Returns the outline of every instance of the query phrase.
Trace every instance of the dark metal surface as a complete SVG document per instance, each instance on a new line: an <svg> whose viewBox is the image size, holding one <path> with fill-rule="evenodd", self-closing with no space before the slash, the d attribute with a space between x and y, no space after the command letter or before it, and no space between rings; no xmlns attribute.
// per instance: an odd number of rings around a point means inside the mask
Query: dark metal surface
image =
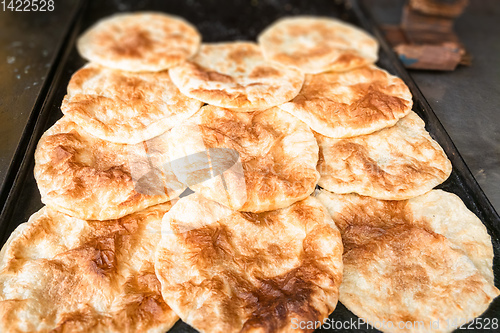
<svg viewBox="0 0 500 333"><path fill-rule="evenodd" d="M222 5L217 1L146 1L136 3L121 1L94 1L84 13L81 24L77 24L63 53L69 55L62 57L52 85L41 111L12 190L6 202L6 208L0 217L0 240L2 244L14 229L42 206L38 190L33 177L33 153L37 142L43 131L62 116L58 108L66 91L66 86L72 73L84 64L74 48L75 37L78 32L92 24L98 19L118 11L151 10L159 10L184 17L199 28L205 41L244 40L253 40L262 29L278 18L286 15L307 14L337 17L361 26L379 38L381 43L380 66L399 76L408 84L414 96L414 110L424 119L431 134L443 147L454 166L452 175L441 187L460 196L466 204L485 224L494 241L495 255L494 265L496 286L500 285L499 281L500 231L500 219L477 184L446 132L413 81L382 38L374 23L356 3L348 9L329 0L316 1L313 6L309 1L302 0L282 1L235 1ZM340 304L330 318L336 321L358 321L356 317ZM500 314L500 302L498 298L483 317L498 318ZM194 330L182 322L178 322L171 332L194 332ZM328 330L320 329L319 332L348 332L349 330ZM376 330L363 329L351 332L375 332Z"/></svg>
<svg viewBox="0 0 500 333"><path fill-rule="evenodd" d="M15 174L15 172L8 172L9 168L15 171L19 168L19 163L24 153L40 109L54 74L54 64L58 62L62 48L62 44L79 7L80 0L67 0L56 2L54 11L32 12L0 11L0 77L0 212L13 179L6 176Z"/></svg>

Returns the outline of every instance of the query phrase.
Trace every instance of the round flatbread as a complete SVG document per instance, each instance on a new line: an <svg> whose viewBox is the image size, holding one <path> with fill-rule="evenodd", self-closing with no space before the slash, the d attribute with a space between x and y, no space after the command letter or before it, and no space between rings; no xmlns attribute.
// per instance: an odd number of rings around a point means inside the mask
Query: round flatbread
<svg viewBox="0 0 500 333"><path fill-rule="evenodd" d="M137 13L123 13L114 15L98 22L87 30L77 41L77 49L83 58L107 67L133 72L146 71L159 71L173 67L194 55L197 51L201 42L201 36L193 26L181 18L161 13L147 12L139 12Z"/></svg>
<svg viewBox="0 0 500 333"><path fill-rule="evenodd" d="M304 76L299 70L282 65L278 63L266 61L263 56L261 50L257 44L250 42L233 42L225 43L202 44L199 52L190 62L186 62L174 68L169 71L172 80L182 93L190 97L198 99L206 103L239 111L246 111L263 110L286 102L294 98L300 90L304 80Z"/></svg>
<svg viewBox="0 0 500 333"><path fill-rule="evenodd" d="M45 207L33 215L28 222L20 225L12 234L0 253L0 332L134 332L163 333L172 327L178 318L163 300L159 282L154 271L154 256L156 245L160 238L161 219L172 205L165 203L128 216L118 220L102 221L87 221L74 218Z"/></svg>
<svg viewBox="0 0 500 333"><path fill-rule="evenodd" d="M311 197L283 209L259 214L235 212L196 193L179 200L165 217L162 226L162 239L157 248L155 266L157 275L161 283L163 296L168 305L180 316L182 320L201 332L294 332L293 323L303 321L322 321L336 308L338 287L342 279L342 246L339 232L324 207L315 199Z"/></svg>
<svg viewBox="0 0 500 333"><path fill-rule="evenodd" d="M173 140L169 150L172 162L186 159L185 163L171 166L177 178L196 192L236 210L258 212L273 210L285 207L308 196L313 192L319 177L316 167L318 159L318 147L312 131L300 120L277 108L251 113L232 112L226 109L213 106L204 106L201 110L182 125L171 130ZM201 153L208 152L211 158L209 168L203 161L195 160L189 163L189 157ZM212 168L221 170L209 178L201 171ZM217 150L224 152L214 157Z"/></svg>
<svg viewBox="0 0 500 333"><path fill-rule="evenodd" d="M384 201L352 194L338 195L322 190L317 197L328 209L341 232L344 246L344 277L340 290L340 301L356 315L371 323L387 323L379 329L385 332L450 332L454 330L453 323L460 325L482 314L500 291L494 286L492 269L493 251L490 237L481 221L469 211L456 195L439 190L435 190L419 197L403 201Z"/></svg>
<svg viewBox="0 0 500 333"><path fill-rule="evenodd" d="M355 193L380 199L393 200L403 200L423 194L445 181L449 176L452 170L452 166L446 155L438 143L433 140L425 129L425 123L412 111L395 125L371 134L345 139L332 139L316 133L316 137L320 148L320 156L318 167L321 177L318 184L331 192L340 193Z"/></svg>
<svg viewBox="0 0 500 333"><path fill-rule="evenodd" d="M298 96L291 101L280 106L280 108L294 115L306 123L315 131L323 135L334 138L340 138L356 136L370 133L393 125L410 111L412 106L412 96L408 88L401 79L391 75L385 71L374 66L367 66L352 71L340 73L331 72L314 75L307 75L302 89Z"/></svg>
<svg viewBox="0 0 500 333"><path fill-rule="evenodd" d="M392 201L388 200L380 200L355 194L335 194L321 189L317 198L327 207L335 222L341 230L350 230L344 237L345 248L356 245L360 241L364 241L366 237L377 237L381 231L400 225L409 225L424 229L429 232L437 233L446 237L455 247L468 256L489 283L493 284L493 250L491 240L486 228L479 218L467 208L460 198L454 194L440 190L432 190L423 195L407 200ZM371 228L375 233L371 234L367 231ZM366 236L358 237L364 232ZM349 242L353 240L353 245Z"/></svg>
<svg viewBox="0 0 500 333"><path fill-rule="evenodd" d="M72 216L84 219L104 220L121 217L153 205L171 200L179 196L185 188L170 170L160 162L153 164L144 143L133 145L116 144L96 138L85 132L65 116L61 119L42 136L35 152L35 162L34 175L44 204ZM156 140L169 141L167 137L160 137Z"/></svg>
<svg viewBox="0 0 500 333"><path fill-rule="evenodd" d="M329 18L298 16L280 19L265 30L259 35L258 40L265 56L269 60L280 62L286 65L300 68L303 72L314 74L329 71L345 71L377 62L378 45L377 41L364 31L343 21Z"/></svg>
<svg viewBox="0 0 500 333"><path fill-rule="evenodd" d="M152 73L132 73L105 68L94 64L88 64L73 75L68 86L68 92L63 101L61 108L62 112L86 131L97 137L111 142L133 144L153 138L165 132L189 117L201 108L202 102L188 97L182 94L171 81L167 71Z"/></svg>

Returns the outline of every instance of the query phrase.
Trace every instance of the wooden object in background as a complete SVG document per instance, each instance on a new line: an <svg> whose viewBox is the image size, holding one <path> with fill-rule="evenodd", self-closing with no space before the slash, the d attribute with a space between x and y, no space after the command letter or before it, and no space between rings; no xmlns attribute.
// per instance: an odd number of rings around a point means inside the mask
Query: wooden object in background
<svg viewBox="0 0 500 333"><path fill-rule="evenodd" d="M455 69L458 64L470 65L470 57L453 30L454 18L462 12L467 4L467 0L410 0L408 4L403 8L401 26L383 26L386 37L392 45L407 68L450 71Z"/></svg>
<svg viewBox="0 0 500 333"><path fill-rule="evenodd" d="M414 10L424 14L444 17L455 18L461 15L468 3L468 0L409 0L410 7Z"/></svg>
<svg viewBox="0 0 500 333"><path fill-rule="evenodd" d="M396 51L406 67L408 68L449 71L454 70L461 60L461 50L453 44L445 44L441 45L415 45L401 44L395 47Z"/></svg>
<svg viewBox="0 0 500 333"><path fill-rule="evenodd" d="M425 30L443 32L449 32L453 30L454 19L446 17L434 16L423 14L411 9L409 5L405 5L403 9L401 21L401 26L406 30Z"/></svg>

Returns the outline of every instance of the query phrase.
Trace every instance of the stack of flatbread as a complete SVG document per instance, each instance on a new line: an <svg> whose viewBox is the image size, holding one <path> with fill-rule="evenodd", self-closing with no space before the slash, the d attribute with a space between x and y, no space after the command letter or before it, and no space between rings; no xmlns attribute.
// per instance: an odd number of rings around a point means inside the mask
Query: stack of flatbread
<svg viewBox="0 0 500 333"><path fill-rule="evenodd" d="M78 40L77 50L90 62L73 75L61 107L64 116L41 137L35 155L35 177L45 206L13 232L0 253L0 332L166 332L179 318L201 332L309 332L329 318L339 300L356 315L388 332L447 332L480 315L500 292L494 285L492 268L493 252L490 238L483 224L454 194L432 189L449 178L452 166L441 147L426 132L424 122L412 110L411 92L401 80L376 66L378 42L360 29L332 18L298 17L280 19L260 34L257 42L245 41L202 44L198 30L181 18L159 13L118 14L94 24Z"/></svg>

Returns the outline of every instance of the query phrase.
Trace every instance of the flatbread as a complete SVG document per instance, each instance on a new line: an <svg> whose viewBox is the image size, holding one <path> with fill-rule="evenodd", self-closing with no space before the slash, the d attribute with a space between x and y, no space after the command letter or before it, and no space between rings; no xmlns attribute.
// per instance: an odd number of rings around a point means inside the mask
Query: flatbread
<svg viewBox="0 0 500 333"><path fill-rule="evenodd" d="M190 97L195 98L212 105L233 109L237 111L245 111L264 110L291 100L299 93L305 77L299 70L265 60L258 45L251 42L231 42L229 43L221 43L203 44L199 52L190 62L186 62L170 70L172 80L182 93Z"/></svg>
<svg viewBox="0 0 500 333"><path fill-rule="evenodd" d="M377 62L378 45L377 41L364 31L346 22L330 18L301 16L280 19L266 29L259 35L258 41L267 60L277 61L286 65L300 68L303 72L315 74L327 71L345 71Z"/></svg>
<svg viewBox="0 0 500 333"><path fill-rule="evenodd" d="M294 330L293 321L322 321L336 308L338 287L342 278L342 264L341 259L342 247L339 233L324 207L315 199L311 197L280 210L257 214L232 211L195 193L179 200L165 217L162 226L162 238L157 249L155 265L157 275L161 283L163 296L168 305L180 316L182 320L201 332L304 332L300 329Z"/></svg>
<svg viewBox="0 0 500 333"><path fill-rule="evenodd" d="M356 193L380 199L393 200L401 200L411 198L427 192L447 179L452 171L452 166L446 155L438 143L433 140L425 129L425 123L414 112L410 112L407 116L400 120L395 126L367 135L344 139L334 139L316 134L320 150L318 169L321 175L319 185L332 192L339 193Z"/></svg>
<svg viewBox="0 0 500 333"><path fill-rule="evenodd" d="M167 71L151 73L137 73L127 72L110 69L93 64L88 64L73 75L68 86L68 92L63 101L61 108L62 112L86 131L101 139L117 143L135 144L155 137L165 132L189 117L201 108L202 102L188 97L182 94L171 81Z"/></svg>
<svg viewBox="0 0 500 333"><path fill-rule="evenodd" d="M291 101L280 106L280 108L294 115L306 123L315 131L323 135L334 138L350 137L367 134L393 125L401 118L408 114L412 106L412 96L408 88L402 80L375 66L367 66L346 72L339 73L331 72L314 75L306 75L304 85L300 93Z"/></svg>
<svg viewBox="0 0 500 333"><path fill-rule="evenodd" d="M84 32L77 42L77 48L81 56L86 59L106 67L135 72L144 71L161 71L172 67L193 56L197 51L201 42L201 37L198 31L190 24L180 17L152 12L137 12L135 13L119 13L101 20Z"/></svg>
<svg viewBox="0 0 500 333"><path fill-rule="evenodd" d="M371 237L376 237L383 230L400 225L410 225L443 235L457 248L471 259L487 281L493 284L493 250L490 237L486 228L479 218L467 208L459 197L454 194L440 190L433 190L423 195L407 200L393 201L376 199L355 194L335 194L321 189L317 197L328 209L334 220L341 230L352 228L353 232L358 233L356 228L361 225L378 230L376 234L367 234ZM356 235L346 234L344 242L346 248L350 246L349 240L353 239L357 245ZM361 228L359 232L365 232Z"/></svg>
<svg viewBox="0 0 500 333"><path fill-rule="evenodd" d="M150 159L143 144L133 145L116 144L96 138L85 132L65 116L61 119L42 136L35 152L35 162L34 175L44 204L72 216L84 219L106 220L121 217L153 205L171 200L179 196L185 188L168 168L160 168L150 164ZM144 181L154 184L144 188ZM152 176L151 181L140 177ZM158 139L169 141L165 136Z"/></svg>
<svg viewBox="0 0 500 333"><path fill-rule="evenodd" d="M466 255L452 249L452 245L445 237L416 228L401 230L395 229L359 250L348 252L344 257L344 280L340 290L340 301L355 314L369 322L391 322L395 325L381 330L385 332L450 332L454 330L453 323L454 318L463 318L467 321L480 315L486 310L493 299L499 295L498 289L486 281ZM439 322L439 326L431 328L431 323ZM403 247L399 244L412 244ZM461 321L458 327L465 322Z"/></svg>
<svg viewBox="0 0 500 333"><path fill-rule="evenodd" d="M416 225L421 228L428 229L436 233L442 234L456 247L462 252L468 256L489 283L494 284L494 278L492 269L493 261L493 251L491 239L485 226L477 216L467 208L460 198L455 194L439 190L432 190L424 195L409 199L407 205L407 210L411 210Z"/></svg>
<svg viewBox="0 0 500 333"><path fill-rule="evenodd" d="M234 152L235 156L221 156L212 162L211 168L221 168L223 172L207 180L202 172L206 165L195 160L171 167L178 178L192 189L208 198L240 211L260 212L282 208L307 197L313 192L319 177L316 167L318 159L318 147L312 131L304 123L287 113L276 108L252 113L239 113L213 106L204 106L201 110L182 125L174 128L171 133L173 140L169 149L172 161L191 156L214 149L224 148Z"/></svg>
<svg viewBox="0 0 500 333"><path fill-rule="evenodd" d="M384 201L352 194L340 195L321 190L317 197L328 209L341 232L344 246L344 279L340 289L340 301L356 315L372 323L392 322L394 327L384 326L381 330L385 332L451 332L453 319L471 320L483 313L491 302L500 292L494 285L492 268L493 252L490 237L481 221L469 211L456 195L439 190L434 190L419 197L403 201ZM398 324L412 321L411 327L399 329ZM428 326L438 321L440 325Z"/></svg>
<svg viewBox="0 0 500 333"><path fill-rule="evenodd" d="M172 205L165 203L128 216L118 220L102 221L87 221L73 218L46 207L31 216L28 222L20 225L12 234L0 253L0 331L5 332L155 332L162 333L171 328L178 318L163 300L159 283L154 270L154 254L156 245L160 238L161 219Z"/></svg>

